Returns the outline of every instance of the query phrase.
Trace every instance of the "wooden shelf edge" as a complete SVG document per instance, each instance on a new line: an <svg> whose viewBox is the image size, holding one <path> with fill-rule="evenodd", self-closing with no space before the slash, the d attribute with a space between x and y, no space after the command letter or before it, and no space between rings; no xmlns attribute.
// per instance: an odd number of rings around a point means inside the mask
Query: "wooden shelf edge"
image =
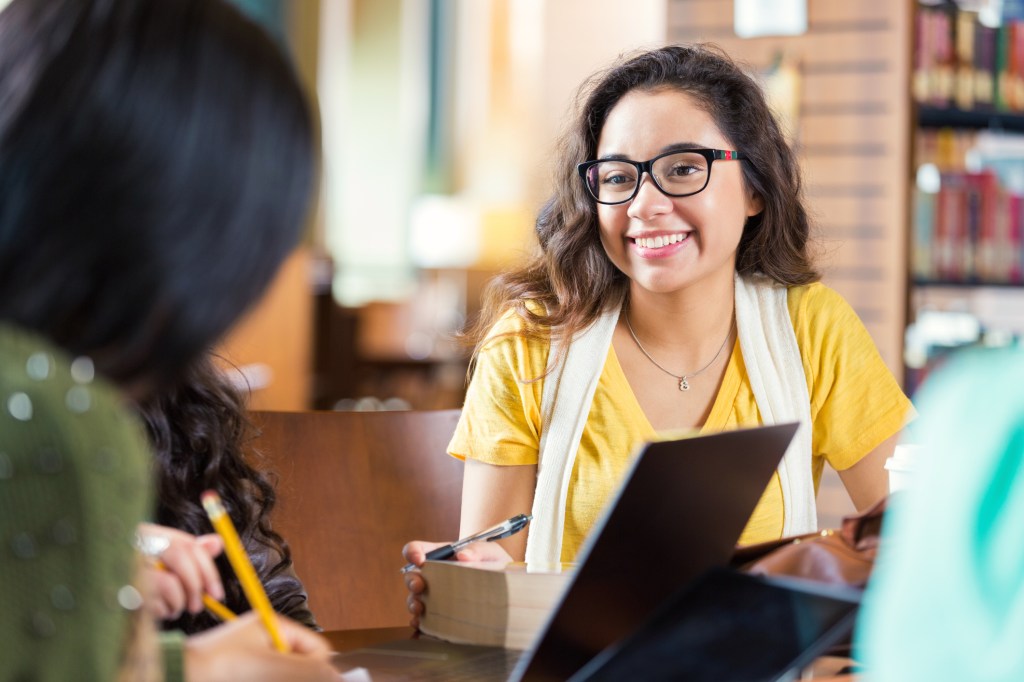
<svg viewBox="0 0 1024 682"><path fill-rule="evenodd" d="M932 106L918 105L917 110L917 122L920 127L929 128L940 128L944 127L978 129L987 129L1020 132L1024 132L1024 112L1009 112L977 110L962 110L954 108L945 108Z"/></svg>
<svg viewBox="0 0 1024 682"><path fill-rule="evenodd" d="M914 278L911 282L911 286L916 287L939 288L957 288L961 289L978 288L1009 289L1024 289L1024 282L999 282L977 281L955 281L941 280L919 279Z"/></svg>

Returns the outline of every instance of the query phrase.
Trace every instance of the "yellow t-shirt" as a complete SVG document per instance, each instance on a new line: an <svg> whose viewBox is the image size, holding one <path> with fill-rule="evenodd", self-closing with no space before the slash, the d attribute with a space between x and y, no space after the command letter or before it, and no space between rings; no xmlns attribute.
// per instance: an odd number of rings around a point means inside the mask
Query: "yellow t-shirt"
<svg viewBox="0 0 1024 682"><path fill-rule="evenodd" d="M803 363L811 404L813 477L817 488L825 460L836 470L845 470L903 427L911 405L880 356L869 334L849 304L832 289L817 283L788 289L788 305ZM531 381L544 374L548 359L549 343L515 334L523 328L522 319L510 312L494 327L494 334L513 333L495 337L480 351L459 424L447 450L451 455L497 465L536 465L541 425L540 411L543 379ZM659 437L640 408L611 346L597 386L575 463L567 499L561 561L572 562L585 538L611 495L616 491L639 443ZM761 418L737 342L733 347L721 387L702 431L707 433L761 424ZM739 540L742 545L780 538L783 526L783 504L780 478L775 473Z"/></svg>

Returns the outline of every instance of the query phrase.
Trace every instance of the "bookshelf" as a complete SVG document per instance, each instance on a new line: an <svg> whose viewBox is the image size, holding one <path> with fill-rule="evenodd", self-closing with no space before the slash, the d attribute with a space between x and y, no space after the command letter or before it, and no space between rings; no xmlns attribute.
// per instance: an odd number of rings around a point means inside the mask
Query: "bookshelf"
<svg viewBox="0 0 1024 682"><path fill-rule="evenodd" d="M911 226L908 236L908 328L905 340L906 387L911 392L944 354L961 345L1015 343L1024 333L1024 16L1014 3L1005 3L1000 14L994 3L946 3L916 3L911 45L913 54L912 95Z"/></svg>

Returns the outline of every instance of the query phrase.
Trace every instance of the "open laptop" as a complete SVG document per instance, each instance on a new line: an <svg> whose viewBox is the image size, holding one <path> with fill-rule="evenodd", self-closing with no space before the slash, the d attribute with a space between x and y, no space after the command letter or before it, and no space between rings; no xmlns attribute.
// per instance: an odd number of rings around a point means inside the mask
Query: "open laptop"
<svg viewBox="0 0 1024 682"><path fill-rule="evenodd" d="M642 447L618 491L579 553L576 573L533 647L524 652L456 644L421 638L338 654L334 662L341 671L360 666L368 670L374 680L402 679L475 680L566 680L608 646L629 635L648 619L666 599L713 567L727 565L740 535L796 431L797 424L782 424L723 432L677 440L649 442Z"/></svg>
<svg viewBox="0 0 1024 682"><path fill-rule="evenodd" d="M852 633L862 590L798 579L756 576L716 567L670 598L640 629L596 656L572 677L570 682L611 682L626 679L640 679L650 682L685 680L689 682L774 682L799 679L802 670Z"/></svg>

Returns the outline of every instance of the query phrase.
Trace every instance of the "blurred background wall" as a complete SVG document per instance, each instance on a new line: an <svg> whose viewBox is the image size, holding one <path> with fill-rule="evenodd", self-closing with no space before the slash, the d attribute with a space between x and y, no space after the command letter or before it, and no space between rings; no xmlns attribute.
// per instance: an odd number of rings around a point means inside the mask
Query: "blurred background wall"
<svg viewBox="0 0 1024 682"><path fill-rule="evenodd" d="M461 406L467 355L454 336L478 308L480 289L493 273L516 264L533 248L532 219L549 192L552 153L582 79L626 52L667 42L714 41L744 63L764 85L800 157L823 280L847 298L863 320L888 365L910 392L947 351L963 345L1017 343L1024 330L1024 55L1014 44L1024 32L1024 3L1017 0L644 0L628 3L604 0L235 0L287 45L318 107L322 124L323 174L306 241L289 261L272 291L220 350L252 388L254 407L282 409L444 408Z"/></svg>
<svg viewBox="0 0 1024 682"><path fill-rule="evenodd" d="M320 108L323 143L321 191L304 246L286 265L273 289L225 343L221 352L253 389L254 407L279 409L408 407L425 408L461 406L467 351L454 340L455 333L476 309L481 288L496 271L513 265L533 248L533 215L549 193L552 152L581 80L624 52L665 41L667 14L665 0L629 4L604 0L238 0L238 5L271 28L287 44Z"/></svg>

